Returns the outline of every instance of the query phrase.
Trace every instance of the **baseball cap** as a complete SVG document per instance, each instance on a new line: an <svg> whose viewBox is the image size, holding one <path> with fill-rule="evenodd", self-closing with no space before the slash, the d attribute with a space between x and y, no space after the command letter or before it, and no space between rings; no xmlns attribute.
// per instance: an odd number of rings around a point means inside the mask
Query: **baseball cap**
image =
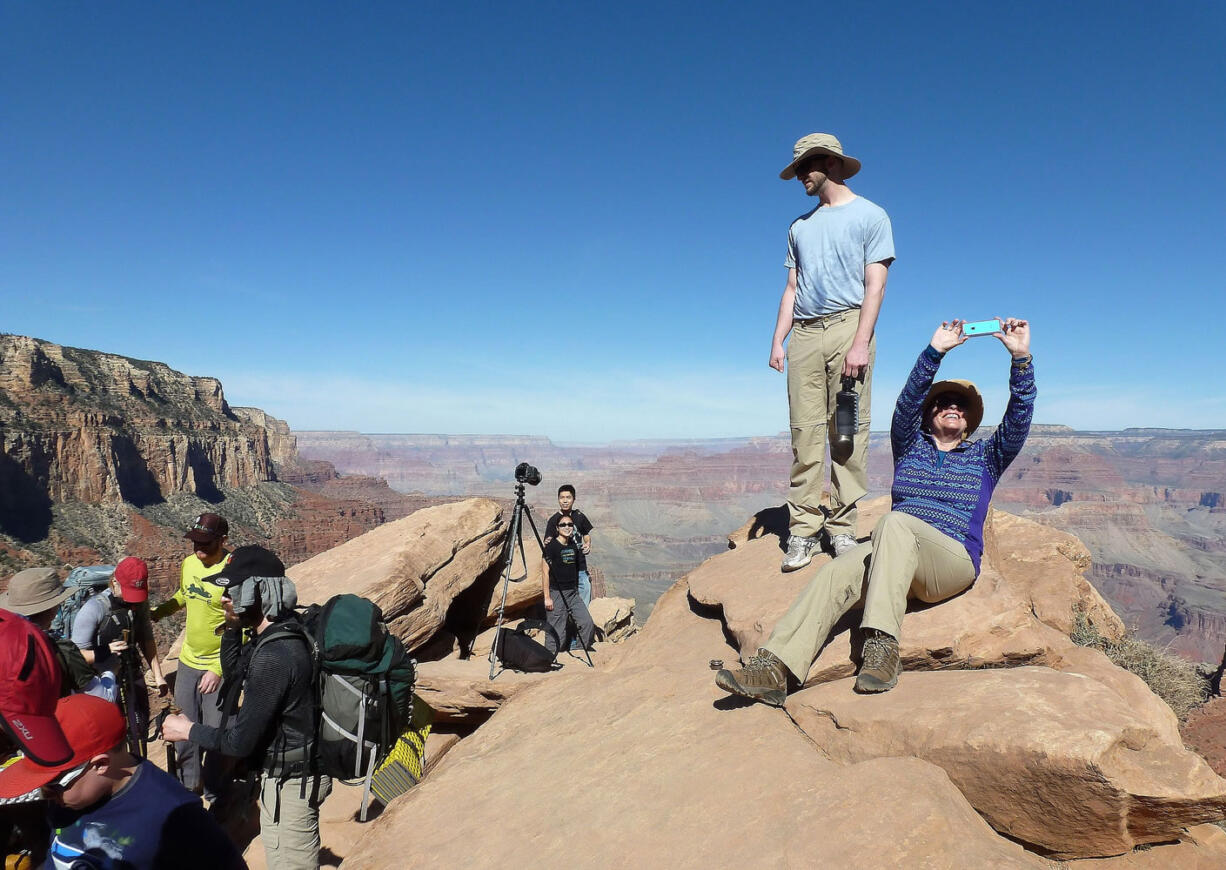
<svg viewBox="0 0 1226 870"><path fill-rule="evenodd" d="M144 561L135 557L125 557L116 567L114 573L114 579L119 584L123 600L128 603L140 603L146 601L148 597L148 567Z"/></svg>
<svg viewBox="0 0 1226 870"><path fill-rule="evenodd" d="M95 756L110 751L123 741L127 731L123 715L117 705L102 698L85 694L74 694L59 700L55 708L54 720L71 746L70 757L65 761L53 765L39 764L29 757L23 758L0 772L0 798L18 797L49 783L63 773L81 765Z"/></svg>
<svg viewBox="0 0 1226 870"><path fill-rule="evenodd" d="M228 588L252 577L285 577L285 567L281 560L271 551L258 545L248 545L237 548L230 554L221 571L203 578L210 582Z"/></svg>
<svg viewBox="0 0 1226 870"><path fill-rule="evenodd" d="M195 520L193 524L184 537L198 543L209 543L228 535L228 524L225 519L214 513L202 513Z"/></svg>
<svg viewBox="0 0 1226 870"><path fill-rule="evenodd" d="M73 590L65 588L59 578L56 569L47 567L25 569L10 578L7 592L0 599L0 606L24 616L31 616L56 608L71 595Z"/></svg>
<svg viewBox="0 0 1226 870"><path fill-rule="evenodd" d="M59 764L72 756L72 750L54 716L61 683L61 672L49 641L40 629L22 616L0 609L0 721L4 730L17 744L31 761L46 765Z"/></svg>

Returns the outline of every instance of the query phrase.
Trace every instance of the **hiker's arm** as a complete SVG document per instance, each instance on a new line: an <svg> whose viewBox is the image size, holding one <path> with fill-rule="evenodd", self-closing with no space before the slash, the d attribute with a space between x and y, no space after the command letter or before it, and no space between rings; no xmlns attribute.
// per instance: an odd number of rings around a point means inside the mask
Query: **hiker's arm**
<svg viewBox="0 0 1226 870"><path fill-rule="evenodd" d="M549 565L547 560L542 558L541 566L543 599L547 611L552 611L553 607L553 602L550 594L549 577Z"/></svg>
<svg viewBox="0 0 1226 870"><path fill-rule="evenodd" d="M151 620L158 621L173 614L185 606L186 602L186 597L184 591L185 584L181 569L180 583L173 596L151 610Z"/></svg>
<svg viewBox="0 0 1226 870"><path fill-rule="evenodd" d="M138 611L136 622L140 636L140 642L141 650L149 664L159 695L166 696L168 689L167 681L164 676L158 656L155 639L153 634L151 622L147 612L143 614Z"/></svg>
<svg viewBox="0 0 1226 870"><path fill-rule="evenodd" d="M252 754L262 735L266 734L277 713L284 705L284 699L289 689L291 674L283 659L261 654L253 657L248 676L244 701L238 713L225 728L207 726L201 723L192 723L184 717L182 723L176 722L176 729L183 724L191 726L185 737L167 739L187 739L205 749L219 751L225 755L238 758L247 758ZM175 718L168 716L167 725ZM286 644L295 641L275 641Z"/></svg>

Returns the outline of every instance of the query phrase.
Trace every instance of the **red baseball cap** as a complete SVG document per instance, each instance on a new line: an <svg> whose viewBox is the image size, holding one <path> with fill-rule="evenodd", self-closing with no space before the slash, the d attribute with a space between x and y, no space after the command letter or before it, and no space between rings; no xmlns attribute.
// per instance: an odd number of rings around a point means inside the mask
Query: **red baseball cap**
<svg viewBox="0 0 1226 870"><path fill-rule="evenodd" d="M39 764L27 756L0 772L0 799L22 796L49 783L63 773L81 765L93 757L111 750L123 742L127 732L124 716L116 704L99 697L83 694L74 694L59 700L54 719L72 747L68 760L54 765Z"/></svg>
<svg viewBox="0 0 1226 870"><path fill-rule="evenodd" d="M144 561L135 557L126 557L115 567L114 578L120 587L123 600L128 603L140 603L148 600L148 567Z"/></svg>
<svg viewBox="0 0 1226 870"><path fill-rule="evenodd" d="M72 750L55 718L56 706L61 684L61 671L49 641L39 628L23 617L0 608L0 721L4 730L17 744L32 763L55 765L72 756Z"/></svg>

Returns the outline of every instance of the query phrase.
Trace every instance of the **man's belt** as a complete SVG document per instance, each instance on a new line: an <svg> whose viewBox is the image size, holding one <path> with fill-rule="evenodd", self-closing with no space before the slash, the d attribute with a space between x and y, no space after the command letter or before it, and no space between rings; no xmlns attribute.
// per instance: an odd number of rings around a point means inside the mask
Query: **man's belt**
<svg viewBox="0 0 1226 870"><path fill-rule="evenodd" d="M854 308L812 318L794 319L793 326L800 326L809 327L830 325L841 321L854 312L858 312L858 309Z"/></svg>

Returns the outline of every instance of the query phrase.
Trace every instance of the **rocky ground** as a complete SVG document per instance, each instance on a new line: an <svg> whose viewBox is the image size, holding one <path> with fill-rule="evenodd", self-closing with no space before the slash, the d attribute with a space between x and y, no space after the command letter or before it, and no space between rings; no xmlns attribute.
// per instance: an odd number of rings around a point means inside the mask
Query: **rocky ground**
<svg viewBox="0 0 1226 870"><path fill-rule="evenodd" d="M984 572L972 590L944 604L910 610L903 625L905 672L894 692L867 699L849 691L858 645L854 630L841 629L783 710L739 701L715 688L708 660L734 661L757 644L818 565L791 576L778 573L782 518L767 510L730 538L734 549L705 563L667 591L644 630L624 643L598 650L595 670L569 664L565 672L499 685L481 668L441 659L435 672L456 702L431 701L432 705L479 710L485 722L462 738L424 783L392 804L344 855L351 867L495 866L564 863L570 866L725 866L1210 868L1226 863L1226 834L1211 823L1226 818L1226 785L1200 756L1185 749L1173 713L1137 678L1068 639L1074 606L1084 610L1100 633L1116 636L1124 627L1085 578L1089 555L1075 538L997 511L989 520ZM885 504L879 502L864 512L865 532Z"/></svg>

